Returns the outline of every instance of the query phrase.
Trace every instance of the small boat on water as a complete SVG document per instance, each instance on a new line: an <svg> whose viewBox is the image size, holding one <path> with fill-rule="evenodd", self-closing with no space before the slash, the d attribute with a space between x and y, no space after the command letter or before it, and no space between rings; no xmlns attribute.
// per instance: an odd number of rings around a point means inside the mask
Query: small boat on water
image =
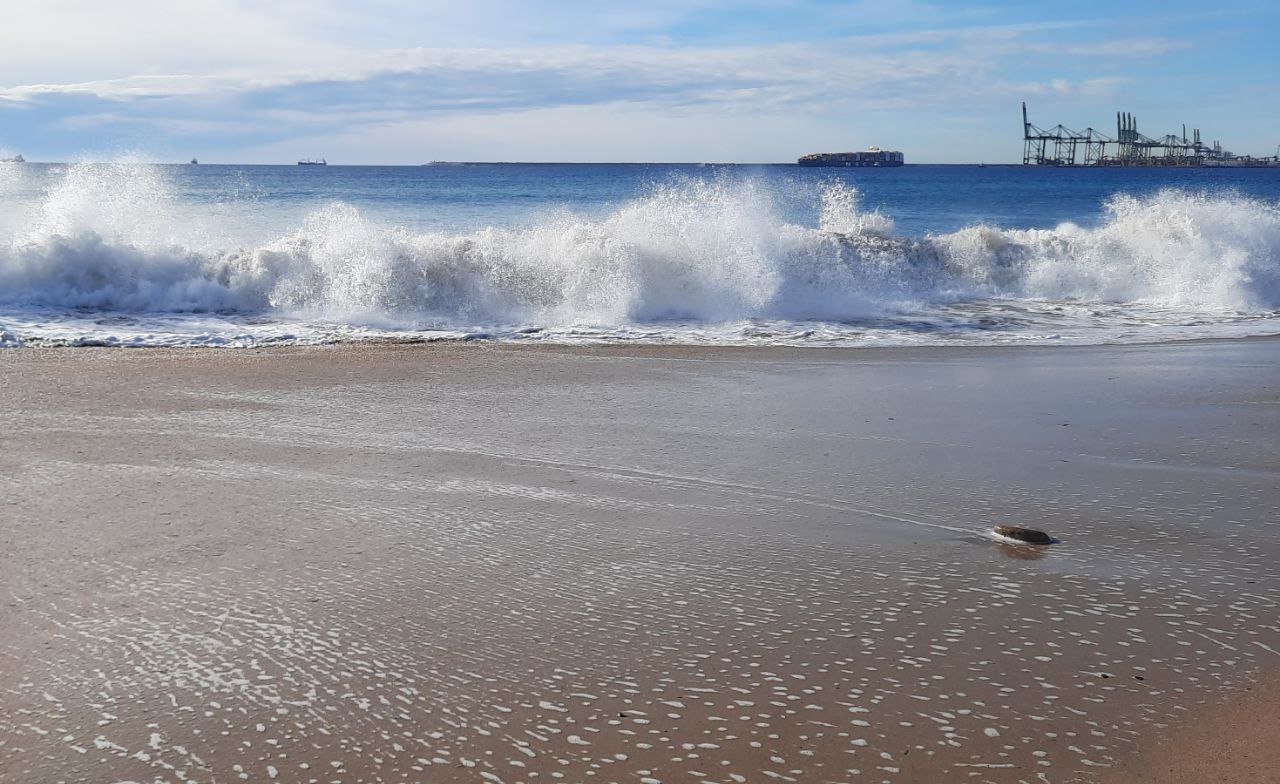
<svg viewBox="0 0 1280 784"><path fill-rule="evenodd" d="M190 162L191 165L198 165L199 161L195 158L192 158Z"/></svg>
<svg viewBox="0 0 1280 784"><path fill-rule="evenodd" d="M323 158L316 160L308 158L297 162L297 165L302 166L327 166L327 161Z"/></svg>

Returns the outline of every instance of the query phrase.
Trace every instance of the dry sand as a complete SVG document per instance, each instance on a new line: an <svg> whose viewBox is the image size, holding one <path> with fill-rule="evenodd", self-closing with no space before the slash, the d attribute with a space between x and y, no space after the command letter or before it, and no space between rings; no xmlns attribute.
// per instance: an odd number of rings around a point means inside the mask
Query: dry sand
<svg viewBox="0 0 1280 784"><path fill-rule="evenodd" d="M1273 784L1280 781L1280 682L1273 677L1259 687L1247 687L1231 699L1229 703L1196 713L1172 731L1161 736L1101 778L1102 784L1165 784L1169 782L1190 782L1209 784Z"/></svg>
<svg viewBox="0 0 1280 784"><path fill-rule="evenodd" d="M1209 757L1227 735L1260 741L1273 723L1240 724L1241 714L1275 718L1274 698L1216 707L1268 679L1280 663L1280 340L1127 347L915 350L539 349L478 345L360 346L252 351L0 350L0 748L0 781L575 782L1162 782L1163 771L1207 766L1217 776L1258 764L1229 751ZM1047 550L998 544L981 532L1006 522L1044 527L1062 539Z"/></svg>

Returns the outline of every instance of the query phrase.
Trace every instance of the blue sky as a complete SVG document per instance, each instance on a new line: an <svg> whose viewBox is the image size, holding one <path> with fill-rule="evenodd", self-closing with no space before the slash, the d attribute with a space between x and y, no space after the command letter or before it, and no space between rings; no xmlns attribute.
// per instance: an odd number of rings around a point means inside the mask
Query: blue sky
<svg viewBox="0 0 1280 784"><path fill-rule="evenodd" d="M1021 153L1019 103L1026 99L1036 124L1113 129L1116 110L1132 111L1148 136L1196 125L1237 153L1274 154L1280 142L1280 4L1249 2L1007 2L651 0L643 3L398 0L186 0L182 2L45 0L8 8L0 32L0 154L21 153L33 161L130 155L156 160L279 163L321 155L336 163L416 163L432 160L788 161L806 152L857 149L873 144L903 150L912 162L1017 161Z"/></svg>

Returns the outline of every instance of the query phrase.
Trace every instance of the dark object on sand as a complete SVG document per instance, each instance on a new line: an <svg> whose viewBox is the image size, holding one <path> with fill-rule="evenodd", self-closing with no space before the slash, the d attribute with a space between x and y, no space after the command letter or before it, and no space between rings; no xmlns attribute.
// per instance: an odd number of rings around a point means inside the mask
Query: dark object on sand
<svg viewBox="0 0 1280 784"><path fill-rule="evenodd" d="M1024 527L1004 525L994 526L994 532L1004 537L1031 544L1047 545L1053 543L1053 539L1045 532Z"/></svg>

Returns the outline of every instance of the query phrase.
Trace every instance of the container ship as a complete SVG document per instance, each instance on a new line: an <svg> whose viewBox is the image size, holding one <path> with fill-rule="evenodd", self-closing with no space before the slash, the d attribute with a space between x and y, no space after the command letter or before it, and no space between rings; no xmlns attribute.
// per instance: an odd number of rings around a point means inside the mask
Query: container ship
<svg viewBox="0 0 1280 784"><path fill-rule="evenodd" d="M903 152L883 150L875 146L871 146L867 150L858 152L826 153L816 153L804 155L796 162L801 166L828 167L897 167L905 165Z"/></svg>

